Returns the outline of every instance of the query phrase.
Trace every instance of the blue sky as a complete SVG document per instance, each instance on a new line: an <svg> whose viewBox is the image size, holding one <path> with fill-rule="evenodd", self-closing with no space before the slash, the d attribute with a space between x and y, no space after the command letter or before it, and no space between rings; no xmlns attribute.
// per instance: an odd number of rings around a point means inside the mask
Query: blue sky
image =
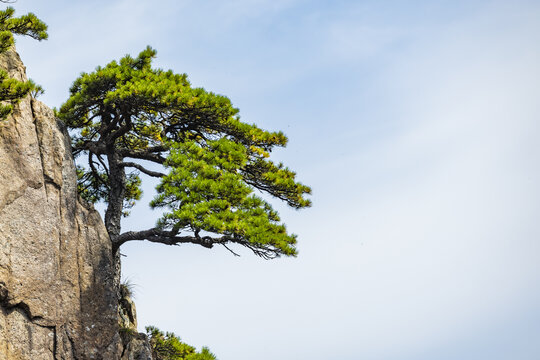
<svg viewBox="0 0 540 360"><path fill-rule="evenodd" d="M290 230L299 235L299 258L267 262L245 253L238 259L222 249L207 250L192 246L170 247L139 243L124 246L124 275L137 284L136 292L140 326L152 324L175 333L196 346L208 345L221 360L313 359L374 360L460 359L531 360L540 358L540 190L539 108L540 80L540 3L533 1L314 1L303 0L161 1L54 1L20 0L14 5L19 14L32 10L50 25L50 40L41 43L19 38L17 44L30 76L47 90L42 100L50 106L58 106L66 99L68 88L78 74L150 45L158 50L156 65L188 74L193 84L229 96L245 120L271 130L284 130L291 144L274 155L298 172L300 180L313 187L313 208L298 212L278 205ZM144 205L152 196L152 184L145 186L145 199L123 226L125 230L152 227L157 216Z"/></svg>

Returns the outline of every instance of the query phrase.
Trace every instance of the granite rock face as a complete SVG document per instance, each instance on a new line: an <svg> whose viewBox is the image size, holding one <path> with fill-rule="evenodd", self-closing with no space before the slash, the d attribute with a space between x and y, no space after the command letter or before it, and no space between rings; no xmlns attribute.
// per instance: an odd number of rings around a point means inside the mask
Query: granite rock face
<svg viewBox="0 0 540 360"><path fill-rule="evenodd" d="M67 133L55 118L52 111L40 102L28 96L16 106L12 115L0 122L0 360L25 360L120 359L122 352L118 321L118 303L113 286L113 266L110 241L100 216L94 209L81 203L77 195L76 174ZM0 66L8 71L11 76L20 80L26 80L25 69L16 52L10 51L0 57Z"/></svg>
<svg viewBox="0 0 540 360"><path fill-rule="evenodd" d="M127 339L124 344L124 350L120 360L153 360L152 350L146 335L142 333L133 333L135 334L126 335Z"/></svg>
<svg viewBox="0 0 540 360"><path fill-rule="evenodd" d="M131 295L131 291L121 287L120 291L121 295L119 303L119 320L123 351L120 360L152 360L154 359L151 346L148 337L143 333L137 333L137 319L136 308Z"/></svg>

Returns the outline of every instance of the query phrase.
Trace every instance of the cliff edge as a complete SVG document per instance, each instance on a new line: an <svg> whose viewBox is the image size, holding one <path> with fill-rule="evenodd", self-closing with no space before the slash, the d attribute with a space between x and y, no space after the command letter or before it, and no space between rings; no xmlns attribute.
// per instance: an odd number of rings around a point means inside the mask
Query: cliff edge
<svg viewBox="0 0 540 360"><path fill-rule="evenodd" d="M113 285L113 263L111 255L111 244L100 216L94 209L81 203L77 194L76 171L70 148L69 138L62 124L57 122L51 109L29 96L15 106L14 112L5 120L0 120L0 360L23 360L119 359L122 351L118 331L117 301ZM26 81L25 68L16 52L10 51L0 57L0 66L8 71L11 77Z"/></svg>

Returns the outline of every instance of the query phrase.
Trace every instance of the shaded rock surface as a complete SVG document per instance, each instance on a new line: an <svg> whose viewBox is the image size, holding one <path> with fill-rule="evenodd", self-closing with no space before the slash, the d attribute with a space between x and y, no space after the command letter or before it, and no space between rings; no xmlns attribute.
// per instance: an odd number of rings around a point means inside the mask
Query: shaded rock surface
<svg viewBox="0 0 540 360"><path fill-rule="evenodd" d="M50 109L37 100L28 97L21 101L9 118L0 122L0 360L91 359L115 360L122 356L121 340L118 331L118 303L113 286L113 266L110 241L100 216L96 211L80 202L77 193L75 168L67 134ZM25 69L15 51L0 56L0 66L7 70L11 76L20 80L26 80Z"/></svg>
<svg viewBox="0 0 540 360"><path fill-rule="evenodd" d="M124 335L124 350L121 356L121 360L152 360L152 350L149 343L146 335L142 333L133 333Z"/></svg>
<svg viewBox="0 0 540 360"><path fill-rule="evenodd" d="M145 333L137 333L137 317L135 304L132 298L131 291L127 285L122 285L120 288L121 297L119 303L119 321L123 350L120 360L152 360L153 358L152 349Z"/></svg>

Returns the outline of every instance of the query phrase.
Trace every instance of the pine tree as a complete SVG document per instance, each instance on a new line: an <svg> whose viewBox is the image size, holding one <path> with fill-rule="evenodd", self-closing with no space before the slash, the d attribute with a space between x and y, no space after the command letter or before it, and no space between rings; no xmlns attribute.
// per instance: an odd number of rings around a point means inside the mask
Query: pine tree
<svg viewBox="0 0 540 360"><path fill-rule="evenodd" d="M80 156L86 165L78 167L79 191L82 197L90 202L104 201L106 205L105 222L118 261L118 248L127 241L145 240L169 245L191 243L210 248L219 244L232 251L230 244L237 244L248 248L263 258L296 255L296 235L288 233L277 212L258 194L266 193L297 209L309 206L311 202L304 197L311 192L310 188L298 182L295 173L282 164L270 160L270 153L276 147L285 147L288 138L281 132L270 132L240 121L238 109L234 108L228 98L191 86L186 75L151 67L152 59L157 53L149 46L135 58L128 56L98 68L94 72L81 74L70 89L70 97L57 113L72 132L72 145L74 156ZM121 219L141 196L141 174L160 179L156 196L150 206L166 210L154 227L148 230L121 232Z"/></svg>
<svg viewBox="0 0 540 360"><path fill-rule="evenodd" d="M47 39L47 26L32 13L27 14L17 18L13 17L15 10L9 6L7 9L0 11L0 54L4 53L10 49L14 44L14 34L25 35L40 41L41 40ZM8 73L4 70L0 70L0 102L0 120L5 119L13 110L13 106L22 98L32 91L43 91L42 88L31 81L23 82L17 80L9 77Z"/></svg>
<svg viewBox="0 0 540 360"><path fill-rule="evenodd" d="M180 338L171 332L164 333L160 330L152 326L147 326L146 331L153 354L154 359L159 360L216 360L216 356L205 346L198 353L194 347L182 342Z"/></svg>

